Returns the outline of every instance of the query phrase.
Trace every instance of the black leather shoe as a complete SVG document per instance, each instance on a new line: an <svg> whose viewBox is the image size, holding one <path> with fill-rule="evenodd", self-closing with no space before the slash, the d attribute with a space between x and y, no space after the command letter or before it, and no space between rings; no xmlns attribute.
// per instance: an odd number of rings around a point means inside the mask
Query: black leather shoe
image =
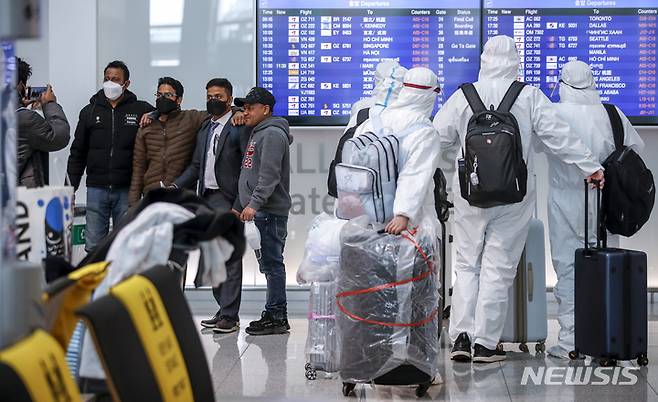
<svg viewBox="0 0 658 402"><path fill-rule="evenodd" d="M240 327L239 322L231 319L225 318L221 318L214 328L213 327L213 332L218 333L229 333L233 332L238 331Z"/></svg>
<svg viewBox="0 0 658 402"><path fill-rule="evenodd" d="M202 320L200 323L202 327L209 328L215 328L217 324L220 320L220 315L218 311L212 318L206 320Z"/></svg>
<svg viewBox="0 0 658 402"><path fill-rule="evenodd" d="M474 347L473 363L489 363L501 361L506 360L506 354L504 351L495 349L489 349L481 345L476 343Z"/></svg>

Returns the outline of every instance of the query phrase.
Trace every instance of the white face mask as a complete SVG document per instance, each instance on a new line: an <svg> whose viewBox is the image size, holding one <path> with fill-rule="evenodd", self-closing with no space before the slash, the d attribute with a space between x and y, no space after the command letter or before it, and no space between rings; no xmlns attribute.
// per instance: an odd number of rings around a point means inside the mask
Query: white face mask
<svg viewBox="0 0 658 402"><path fill-rule="evenodd" d="M123 86L111 81L105 81L103 84L103 90L105 95L108 99L112 101L118 99L123 93Z"/></svg>

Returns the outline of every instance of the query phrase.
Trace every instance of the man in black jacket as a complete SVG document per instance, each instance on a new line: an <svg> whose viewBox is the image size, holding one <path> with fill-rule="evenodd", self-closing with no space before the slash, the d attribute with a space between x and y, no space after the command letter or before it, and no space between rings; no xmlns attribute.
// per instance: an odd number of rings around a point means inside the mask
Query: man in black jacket
<svg viewBox="0 0 658 402"><path fill-rule="evenodd" d="M103 88L90 99L90 103L81 110L68 163L67 173L76 192L86 168L87 174L86 244L85 249L90 252L108 233L110 218L115 226L128 207L128 190L132 175L133 148L141 116L154 109L148 102L137 100L136 96L127 89L130 84L128 67L122 61L112 61L104 70L104 79Z"/></svg>
<svg viewBox="0 0 658 402"><path fill-rule="evenodd" d="M242 159L249 137L249 128L245 126L235 126L232 122L232 84L225 78L214 78L206 84L207 96L207 111L210 116L202 125L198 132L196 146L191 164L174 183L173 187L186 188L192 187L197 183L197 192L219 211L230 211L239 217L240 205L238 194L238 182ZM221 309L211 319L201 321L201 325L216 332L225 333L233 332L239 329L239 313L242 279L242 260L227 267L227 280L218 287L213 289L213 294Z"/></svg>
<svg viewBox="0 0 658 402"><path fill-rule="evenodd" d="M27 83L32 73L30 65L19 57L17 61L18 71L18 79L16 88L19 96L19 108L16 113L18 126L17 149L17 161L18 185L30 188L43 186L49 184L49 160L48 153L60 150L66 147L70 138L70 127L62 108L58 103L52 88L48 86L46 91L36 99L31 99L28 89ZM43 113L43 117L33 109L40 106Z"/></svg>

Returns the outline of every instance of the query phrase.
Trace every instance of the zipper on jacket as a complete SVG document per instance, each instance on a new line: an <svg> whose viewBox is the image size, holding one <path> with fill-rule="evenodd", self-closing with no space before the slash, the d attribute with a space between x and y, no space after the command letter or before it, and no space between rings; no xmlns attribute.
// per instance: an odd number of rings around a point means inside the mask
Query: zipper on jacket
<svg viewBox="0 0 658 402"><path fill-rule="evenodd" d="M114 146L115 128L115 108L112 108L111 111L111 138L110 157L108 173L108 182L110 190L112 190L112 186L111 175L112 168L113 150Z"/></svg>
<svg viewBox="0 0 658 402"><path fill-rule="evenodd" d="M167 142L167 134L166 127L167 123L165 121L163 124L163 130L164 144L162 156L162 165L161 178L162 182L166 184L165 182L166 172L166 164Z"/></svg>

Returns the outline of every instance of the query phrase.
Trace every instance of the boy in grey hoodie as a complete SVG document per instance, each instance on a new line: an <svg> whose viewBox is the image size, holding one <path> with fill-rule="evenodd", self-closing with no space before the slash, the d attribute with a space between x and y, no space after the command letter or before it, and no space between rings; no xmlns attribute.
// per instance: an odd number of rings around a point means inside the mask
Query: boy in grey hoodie
<svg viewBox="0 0 658 402"><path fill-rule="evenodd" d="M265 274L267 283L267 300L260 320L251 322L246 332L251 335L265 335L286 333L290 328L287 318L286 285L286 277L283 252L287 235L287 224L289 211L291 207L289 147L292 142L288 124L285 119L271 116L276 99L271 93L263 88L253 87L244 98L235 98L235 106L244 107L244 117L246 125L253 128L243 160L238 187L240 203L243 209L241 215L243 221L254 221L261 234L261 255L258 260L261 273Z"/></svg>

